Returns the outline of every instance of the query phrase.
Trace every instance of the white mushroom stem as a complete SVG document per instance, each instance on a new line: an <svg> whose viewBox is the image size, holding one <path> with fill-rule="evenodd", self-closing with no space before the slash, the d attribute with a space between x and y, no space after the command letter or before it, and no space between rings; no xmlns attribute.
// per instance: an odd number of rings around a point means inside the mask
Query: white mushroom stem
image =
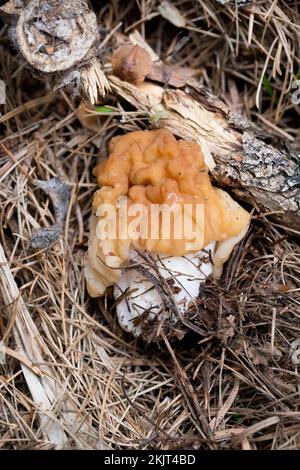
<svg viewBox="0 0 300 470"><path fill-rule="evenodd" d="M179 314L184 314L190 305L199 297L200 285L204 283L212 271L212 266L210 254L214 250L215 242L211 242L205 249L196 253L192 253L181 257L175 257L163 255L155 255L151 254L151 261L156 266L146 265L144 259L134 251L130 251L130 257L132 268L124 270L120 279L116 285L114 291L115 300L121 299L117 305L117 313L119 322L121 327L135 336L140 336L143 328L143 321L157 319L159 320L168 319L175 324L177 319L165 306L161 295L148 277L140 272L134 269L134 265L140 266L144 265L150 275L154 275L160 284L164 278L168 291L168 295L172 296L175 303L176 303Z"/></svg>

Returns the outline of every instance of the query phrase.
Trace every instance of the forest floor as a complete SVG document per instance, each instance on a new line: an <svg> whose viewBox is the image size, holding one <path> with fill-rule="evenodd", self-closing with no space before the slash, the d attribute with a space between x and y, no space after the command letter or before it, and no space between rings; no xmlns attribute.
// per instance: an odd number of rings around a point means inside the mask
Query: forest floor
<svg viewBox="0 0 300 470"><path fill-rule="evenodd" d="M100 155L105 156L109 139L118 132L146 128L149 124L147 115L109 97L98 105L113 105L120 111L111 114L94 111L99 123L92 130L82 115L79 98L71 95L67 90L54 93L32 75L10 44L7 25L2 24L0 31L0 78L6 83L6 103L0 107L0 282L5 283L12 302L0 301L0 339L6 355L0 361L0 449L35 449L59 447L131 449L300 449L300 258L299 233L295 228L286 228L258 210L253 212L250 230L227 264L219 282L209 280L201 291L199 302L203 336L188 331L183 341L144 343L123 332L117 323L111 292L101 299L90 299L86 292L82 267L87 245L92 196L97 186L92 171ZM300 150L299 106L292 101L293 84L300 76L300 1L258 0L241 7L211 0L175 1L183 26L179 28L172 24L174 20L156 0L131 0L121 9L120 2L110 1L98 12L103 38L111 31L130 33L137 29L163 60L194 68L198 79L231 107ZM64 233L49 249L33 250L29 244L35 230L55 224L52 203L37 183L55 177L64 180L71 191ZM114 44L113 35L102 50L104 63ZM47 377L42 386L39 377L41 370Z"/></svg>

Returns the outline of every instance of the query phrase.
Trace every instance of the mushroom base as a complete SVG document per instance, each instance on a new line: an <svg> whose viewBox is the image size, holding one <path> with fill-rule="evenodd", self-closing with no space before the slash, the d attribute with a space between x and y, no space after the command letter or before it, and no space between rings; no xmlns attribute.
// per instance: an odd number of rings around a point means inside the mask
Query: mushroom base
<svg viewBox="0 0 300 470"><path fill-rule="evenodd" d="M147 252L141 254L133 250L130 254L131 264L123 270L122 275L114 289L114 295L117 302L117 315L121 327L135 336L146 336L142 333L150 326L155 324L159 330L159 325L168 322L169 327L176 324L192 304L196 305L201 286L212 272L212 264L211 259L215 246L215 242L211 242L202 250L196 253L192 253L179 257L172 257L160 254L154 254Z"/></svg>

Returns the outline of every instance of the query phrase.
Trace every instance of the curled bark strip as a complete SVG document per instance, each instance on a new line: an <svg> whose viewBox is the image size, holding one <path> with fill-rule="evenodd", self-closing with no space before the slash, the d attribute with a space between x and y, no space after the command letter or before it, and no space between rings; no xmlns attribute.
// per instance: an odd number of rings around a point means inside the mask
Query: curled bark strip
<svg viewBox="0 0 300 470"><path fill-rule="evenodd" d="M68 207L70 192L70 188L58 178L55 177L47 181L37 181L37 186L45 192L51 199L53 205L56 222L59 225L63 223L65 219Z"/></svg>
<svg viewBox="0 0 300 470"><path fill-rule="evenodd" d="M31 241L31 246L35 249L43 249L47 248L58 239L61 233L67 212L69 202L70 192L69 188L58 178L53 178L47 181L38 181L37 186L45 192L51 199L53 206L56 223L50 227L40 229L34 232Z"/></svg>
<svg viewBox="0 0 300 470"><path fill-rule="evenodd" d="M45 73L51 73L66 70L72 67L84 59L87 55L89 51L99 37L98 33L96 15L88 7L86 1L76 0L67 0L63 2L59 0L31 0L27 6L21 11L16 29L17 42L24 57L33 68Z"/></svg>

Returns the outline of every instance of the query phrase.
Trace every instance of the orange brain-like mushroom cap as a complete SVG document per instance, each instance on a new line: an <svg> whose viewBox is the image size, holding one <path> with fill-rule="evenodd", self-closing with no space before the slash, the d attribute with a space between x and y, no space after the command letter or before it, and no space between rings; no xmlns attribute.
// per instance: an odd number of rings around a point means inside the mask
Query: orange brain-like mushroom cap
<svg viewBox="0 0 300 470"><path fill-rule="evenodd" d="M249 224L249 214L224 191L212 186L199 144L183 140L177 140L166 128L152 131L136 131L112 139L109 146L110 155L106 161L95 168L94 173L101 188L94 194L93 205L94 216L91 222L90 245L86 271L88 287L91 295L98 295L103 292L107 286L117 281L120 275L120 270L109 267L118 268L127 260L130 247L173 256L181 256L191 251L199 251L211 241L221 242L239 234ZM151 218L147 216L146 221L149 236L145 238L139 237L135 239L130 238L111 240L100 240L96 225L102 220L98 210L106 202L117 206L121 196L127 196L129 209L135 203L142 203L148 215L152 204L173 206L175 202L180 207L188 203L191 209L189 213L191 226L195 232L201 235L193 248L187 248L194 241L186 238L182 226L182 238L176 239L171 232L169 239L164 239L164 218L161 213L155 233L157 238L151 238ZM196 204L202 205L204 218L196 219ZM174 215L170 222L173 228L183 221ZM128 216L128 224L132 222L132 217Z"/></svg>

